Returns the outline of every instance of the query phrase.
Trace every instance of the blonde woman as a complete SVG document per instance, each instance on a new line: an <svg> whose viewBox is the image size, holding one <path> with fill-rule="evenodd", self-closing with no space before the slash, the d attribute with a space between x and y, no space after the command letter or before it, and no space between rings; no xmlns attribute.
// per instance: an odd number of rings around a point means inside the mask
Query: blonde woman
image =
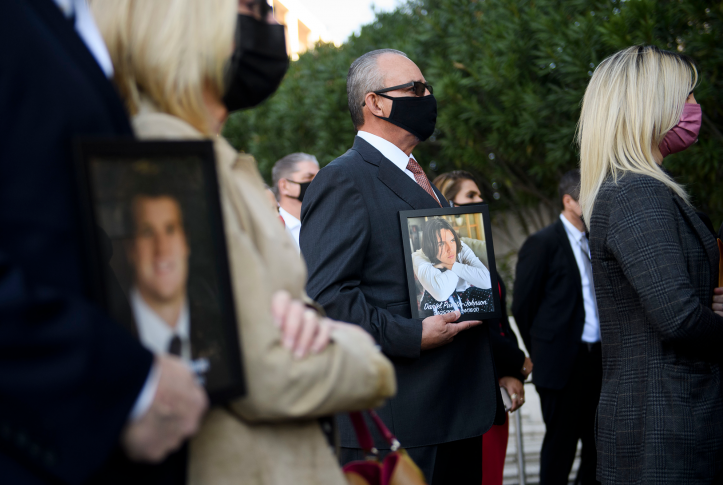
<svg viewBox="0 0 723 485"><path fill-rule="evenodd" d="M376 349L370 336L356 327L322 320L322 324L331 326L332 343L323 350L300 359L282 344L281 333L272 316L272 296L283 289L298 301L309 301L304 292L307 271L269 204L253 157L239 154L218 134L227 114L223 102L226 63L233 50L238 0L94 0L92 6L115 65L117 82L131 112L136 135L143 139L214 139L234 293L246 372L247 396L211 410L196 437L190 443L188 461L188 484L283 484L308 485L345 483L334 457L326 443L316 417L339 412L377 406L396 391L392 364Z"/></svg>
<svg viewBox="0 0 723 485"><path fill-rule="evenodd" d="M719 479L723 465L723 395L721 391L721 345L723 341L723 317L711 307L719 308L720 296L714 296L719 256L714 238L693 210L684 188L671 179L661 167L664 156L694 144L701 125L701 111L692 93L697 81L697 69L687 57L650 46L635 46L610 56L597 67L584 96L578 136L581 154L581 185L580 204L589 227L592 263L600 318L603 358L603 384L597 415L598 479L605 484L666 483L707 484Z"/></svg>

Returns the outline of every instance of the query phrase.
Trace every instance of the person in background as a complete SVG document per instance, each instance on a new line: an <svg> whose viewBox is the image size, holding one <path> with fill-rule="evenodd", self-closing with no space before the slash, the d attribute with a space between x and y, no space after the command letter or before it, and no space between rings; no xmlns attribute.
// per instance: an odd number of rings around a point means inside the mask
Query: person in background
<svg viewBox="0 0 723 485"><path fill-rule="evenodd" d="M656 483L711 484L723 480L723 391L721 384L721 344L723 340L723 288L717 288L720 258L715 238L696 214L688 194L662 167L665 156L687 149L696 142L704 118L693 93L699 79L693 60L679 53L660 50L654 46L640 45L621 50L601 62L593 73L583 99L578 133L581 173L580 204L585 221L589 221L591 250L603 346L603 382L597 413L598 479L605 484Z"/></svg>
<svg viewBox="0 0 723 485"><path fill-rule="evenodd" d="M470 172L462 170L453 171L441 174L433 180L433 184L439 188L453 207L478 204L483 202L483 200L480 189L473 176Z"/></svg>
<svg viewBox="0 0 723 485"><path fill-rule="evenodd" d="M302 202L307 189L319 170L319 165L315 156L300 152L287 155L276 162L272 170L272 188L279 205L279 213L284 221L286 229L299 251L299 237L301 226L301 215Z"/></svg>
<svg viewBox="0 0 723 485"><path fill-rule="evenodd" d="M512 402L511 413L520 408L525 402L524 382L533 370L533 363L519 347L517 338L510 325L507 313L506 286L498 272L497 277L499 285L500 299L502 315L499 319L491 319L486 322L490 332L490 339L496 368L499 378L499 386L506 390ZM483 435L483 470L482 485L501 485L503 481L504 465L509 434L509 418L507 417L502 425L493 425L491 429ZM484 202L475 178L470 172L458 170L441 174L432 181L440 190L446 199L455 206L476 205ZM485 259L486 255L477 256Z"/></svg>
<svg viewBox="0 0 723 485"><path fill-rule="evenodd" d="M264 192L269 202L269 205L275 213L279 213L279 207L278 202L274 193L268 185L264 184ZM281 219L282 223L284 222L282 217Z"/></svg>
<svg viewBox="0 0 723 485"><path fill-rule="evenodd" d="M0 18L0 77L0 331L0 483L25 485L85 483L92 475L112 476L118 470L109 470L107 460L114 452L139 461L159 461L196 430L207 401L193 374L178 358L152 354L88 298L91 282L86 272L84 235L93 228L84 228L78 206L76 176L73 170L73 142L75 137L133 136L126 112L109 79L114 69L85 0L8 0L2 2Z"/></svg>
<svg viewBox="0 0 723 485"><path fill-rule="evenodd" d="M596 455L594 429L595 411L599 397L602 375L600 332L588 241L579 203L580 170L572 170L562 176L558 189L559 199L563 209L557 221L527 239L518 253L512 310L519 329L536 367L533 379L540 398L546 430L540 457L540 484L567 484L576 453L578 441L582 440L582 455L578 475L583 485L595 483Z"/></svg>
<svg viewBox="0 0 723 485"><path fill-rule="evenodd" d="M252 485L344 485L344 478L324 437L318 417L377 406L394 393L396 384L391 363L376 349L372 338L358 327L322 318L317 305L304 294L306 275L304 264L264 196L264 185L252 156L237 153L219 133L228 112L223 100L227 87L226 65L232 52L240 5L237 0L125 0L94 0L93 5L112 58L118 62L116 79L133 114L132 124L140 139L208 139L213 140L229 258L231 278L245 370L247 395L211 408L197 435L190 441L187 467L189 485L237 483ZM283 331L291 326L299 329L295 336ZM165 62L158 62L158 53L163 52ZM306 343L294 351L298 342ZM227 89L238 89L233 83Z"/></svg>

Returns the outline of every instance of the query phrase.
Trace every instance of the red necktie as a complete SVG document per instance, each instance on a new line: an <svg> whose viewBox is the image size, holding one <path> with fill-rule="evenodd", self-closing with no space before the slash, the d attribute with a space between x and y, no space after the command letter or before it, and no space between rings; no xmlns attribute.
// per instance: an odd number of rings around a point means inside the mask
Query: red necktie
<svg viewBox="0 0 723 485"><path fill-rule="evenodd" d="M422 168L415 159L410 157L407 167L408 170L412 172L417 183L442 207L441 203L439 201L436 196L428 179Z"/></svg>

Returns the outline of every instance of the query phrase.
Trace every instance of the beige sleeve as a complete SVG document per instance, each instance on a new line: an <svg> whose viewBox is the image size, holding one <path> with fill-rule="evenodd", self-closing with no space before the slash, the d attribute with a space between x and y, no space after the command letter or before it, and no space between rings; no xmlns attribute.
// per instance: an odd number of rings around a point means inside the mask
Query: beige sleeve
<svg viewBox="0 0 723 485"><path fill-rule="evenodd" d="M298 360L281 343L281 332L273 323L271 313L271 298L275 290L284 288L277 280L283 270L269 271L275 262L266 262L257 250L254 238L240 227L238 215L225 204L224 213L234 295L248 395L231 403L228 408L247 421L275 421L322 416L337 412L377 407L396 392L396 381L392 364L376 347L373 342L355 329L338 328L332 332L332 342L321 353ZM301 283L295 293L298 298L304 298Z"/></svg>

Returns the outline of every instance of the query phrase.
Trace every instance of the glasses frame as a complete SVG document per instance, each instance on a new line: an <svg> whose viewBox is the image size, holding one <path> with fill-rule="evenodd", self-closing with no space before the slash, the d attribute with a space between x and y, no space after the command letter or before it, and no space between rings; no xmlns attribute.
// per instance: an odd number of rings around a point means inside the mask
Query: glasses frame
<svg viewBox="0 0 723 485"><path fill-rule="evenodd" d="M419 97L423 97L427 89L433 95L433 87L425 82L417 81L413 81L404 84L390 87L379 90L371 91L375 94L380 94L396 90L413 86L415 90L415 95Z"/></svg>

